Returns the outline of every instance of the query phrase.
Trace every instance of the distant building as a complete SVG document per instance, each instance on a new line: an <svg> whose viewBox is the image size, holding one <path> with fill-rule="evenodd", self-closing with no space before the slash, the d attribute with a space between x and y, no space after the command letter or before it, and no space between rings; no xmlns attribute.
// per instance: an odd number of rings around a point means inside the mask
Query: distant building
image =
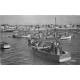
<svg viewBox="0 0 80 80"><path fill-rule="evenodd" d="M26 29L26 26L22 25L19 25L17 29L18 30L26 31L27 27Z"/></svg>

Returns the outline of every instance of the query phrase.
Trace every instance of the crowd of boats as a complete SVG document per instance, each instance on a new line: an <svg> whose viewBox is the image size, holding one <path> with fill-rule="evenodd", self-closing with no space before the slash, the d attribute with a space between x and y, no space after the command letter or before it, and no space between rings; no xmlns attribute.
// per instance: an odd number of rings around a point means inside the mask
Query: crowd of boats
<svg viewBox="0 0 80 80"><path fill-rule="evenodd" d="M68 33L68 32L63 33L65 34L58 32L60 31L56 31L58 30L52 32L50 31L42 31L38 30L37 32L31 31L31 34L30 32L22 31L15 31L13 35L10 37L15 38L25 38L23 37L27 38L28 42L28 46L30 46L35 54L45 59L54 60L52 61L61 62L69 61L71 58L71 54L69 52L65 51L63 51L61 46L60 45L60 41L59 40L67 39L71 39L73 35ZM1 49L9 49L10 48L10 44L3 41L2 41L0 45ZM50 45L47 45L48 44Z"/></svg>
<svg viewBox="0 0 80 80"><path fill-rule="evenodd" d="M23 37L30 38L34 38L32 37L41 38L45 38L45 39L49 38L53 38L58 37L60 39L71 39L74 35L74 33L71 33L66 31L62 32L64 31L59 31L55 30L57 31L51 30L53 31L49 30L45 30L41 31L41 30L36 31L32 30L34 31L27 31L29 32L25 31L14 31L13 35L10 37L17 38L25 38Z"/></svg>
<svg viewBox="0 0 80 80"><path fill-rule="evenodd" d="M60 43L60 40L71 39L72 39L73 36L74 38L74 33L78 31L75 31L75 30L71 32L71 29L66 31L66 30L51 29L41 30L39 28L36 30L26 30L28 31L24 30L15 30L12 35L13 36L9 36L9 37L14 38L27 38L28 42L28 46L32 48L34 54L36 54L36 55L41 57L42 58L55 61L56 62L63 62L70 61L71 59L71 54L68 52L63 50ZM2 42L0 44L0 48L3 49L8 49L12 46L8 43L6 43L2 38ZM4 31L1 32L4 33Z"/></svg>

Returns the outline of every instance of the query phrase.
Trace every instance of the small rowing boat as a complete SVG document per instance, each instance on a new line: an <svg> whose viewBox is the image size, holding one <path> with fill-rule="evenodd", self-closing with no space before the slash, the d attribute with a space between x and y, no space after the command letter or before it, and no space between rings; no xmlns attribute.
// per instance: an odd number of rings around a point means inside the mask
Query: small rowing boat
<svg viewBox="0 0 80 80"><path fill-rule="evenodd" d="M1 42L0 44L0 48L3 49L9 49L10 48L10 44L5 42Z"/></svg>

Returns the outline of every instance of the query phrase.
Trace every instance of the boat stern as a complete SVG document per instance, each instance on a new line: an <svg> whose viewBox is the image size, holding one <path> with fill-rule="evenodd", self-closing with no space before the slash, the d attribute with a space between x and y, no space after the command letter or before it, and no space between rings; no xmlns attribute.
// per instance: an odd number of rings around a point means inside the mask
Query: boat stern
<svg viewBox="0 0 80 80"><path fill-rule="evenodd" d="M66 62L71 60L71 54L66 51L65 50L65 54L61 54L60 59L59 57L59 62Z"/></svg>

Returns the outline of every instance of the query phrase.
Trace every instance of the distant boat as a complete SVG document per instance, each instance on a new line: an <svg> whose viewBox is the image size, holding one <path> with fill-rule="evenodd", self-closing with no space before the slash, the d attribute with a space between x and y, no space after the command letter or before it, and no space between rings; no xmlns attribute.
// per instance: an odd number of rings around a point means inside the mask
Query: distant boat
<svg viewBox="0 0 80 80"><path fill-rule="evenodd" d="M26 34L26 32L25 31L21 32L19 31L15 31L13 35L11 36L14 38L30 38L32 36L30 34Z"/></svg>
<svg viewBox="0 0 80 80"><path fill-rule="evenodd" d="M0 43L0 48L3 49L9 49L10 48L10 44L6 42L4 42L4 41Z"/></svg>
<svg viewBox="0 0 80 80"><path fill-rule="evenodd" d="M16 30L2 30L4 31L1 30L0 32L12 32Z"/></svg>
<svg viewBox="0 0 80 80"><path fill-rule="evenodd" d="M22 36L18 35L15 34L11 36L14 38L30 38L32 36L28 34L29 35L20 35Z"/></svg>
<svg viewBox="0 0 80 80"><path fill-rule="evenodd" d="M63 36L63 34L60 39L62 40L65 39L71 39L73 37L71 35L67 36Z"/></svg>
<svg viewBox="0 0 80 80"><path fill-rule="evenodd" d="M32 45L31 43L31 47L33 51L33 53L42 58L50 60L57 62L65 62L70 60L71 58L71 54L66 51L62 51L61 47L58 46L58 43L55 44L57 45L53 44L56 42L52 43L51 42L51 46L39 46L35 44L39 44L37 43L34 44L36 45Z"/></svg>

